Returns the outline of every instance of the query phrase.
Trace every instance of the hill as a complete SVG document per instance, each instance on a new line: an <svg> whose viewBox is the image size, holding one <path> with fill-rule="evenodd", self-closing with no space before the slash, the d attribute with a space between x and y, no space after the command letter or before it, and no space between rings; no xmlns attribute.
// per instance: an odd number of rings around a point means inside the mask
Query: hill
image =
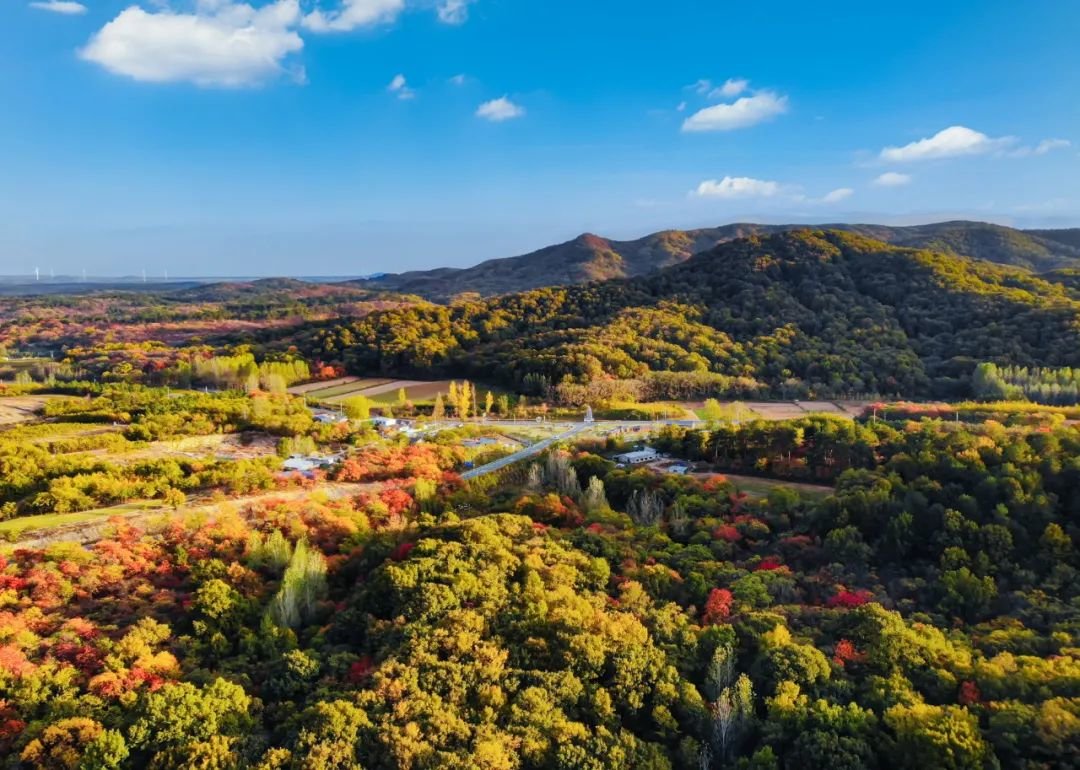
<svg viewBox="0 0 1080 770"><path fill-rule="evenodd" d="M685 261L693 255L738 238L804 229L805 225L768 225L737 223L719 227L688 230L665 230L634 240L620 241L589 234L521 256L489 260L466 269L448 268L383 275L357 283L367 287L416 294L435 301L447 301L460 294L475 293L488 296L555 285L568 285L600 280L641 276ZM1043 231L1032 233L992 224L960 221L908 227L872 225L826 225L828 229L852 232L895 245L928 249L1041 271L1080 264L1080 231ZM1070 242L1070 233L1078 242Z"/></svg>
<svg viewBox="0 0 1080 770"><path fill-rule="evenodd" d="M464 374L488 381L498 375L507 383L546 395L550 383L658 378L660 372L685 393L785 395L897 394L907 396L966 395L970 375L979 360L1021 365L1080 365L1080 305L1071 287L1036 276L1027 270L938 252L898 247L834 229L793 231L731 241L653 275L570 287L542 289L450 306L422 305L374 313L348 326L318 330L320 348L343 350L355 372Z"/></svg>
<svg viewBox="0 0 1080 770"><path fill-rule="evenodd" d="M1080 228L1073 228L1069 229L1030 230L1025 232L1044 240L1062 244L1069 246L1080 251Z"/></svg>

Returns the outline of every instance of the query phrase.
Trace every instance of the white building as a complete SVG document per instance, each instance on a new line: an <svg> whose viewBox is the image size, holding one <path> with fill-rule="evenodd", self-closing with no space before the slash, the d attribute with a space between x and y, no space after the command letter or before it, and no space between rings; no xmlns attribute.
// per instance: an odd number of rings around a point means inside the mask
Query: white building
<svg viewBox="0 0 1080 770"><path fill-rule="evenodd" d="M323 456L315 456L294 455L283 461L283 470L305 473L313 471L317 469L330 467L340 462L345 458L341 453Z"/></svg>
<svg viewBox="0 0 1080 770"><path fill-rule="evenodd" d="M656 450L650 447L643 447L643 448L617 455L613 458L616 462L624 464L638 464L650 462L656 460L659 456Z"/></svg>
<svg viewBox="0 0 1080 770"><path fill-rule="evenodd" d="M313 471L319 466L314 462L307 458L299 456L293 456L284 461L283 466L284 470L304 473Z"/></svg>

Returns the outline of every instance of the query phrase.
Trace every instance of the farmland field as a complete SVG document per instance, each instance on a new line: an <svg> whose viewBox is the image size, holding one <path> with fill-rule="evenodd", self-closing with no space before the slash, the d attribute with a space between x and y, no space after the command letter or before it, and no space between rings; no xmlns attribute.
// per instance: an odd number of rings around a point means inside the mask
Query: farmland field
<svg viewBox="0 0 1080 770"><path fill-rule="evenodd" d="M450 381L446 380L425 382L400 380L388 385L377 393L369 394L365 393L377 403L391 403L397 400L398 388L405 388L407 398L414 403L421 403L433 401L438 394L446 395L449 390Z"/></svg>
<svg viewBox="0 0 1080 770"><path fill-rule="evenodd" d="M812 414L827 414L842 417L849 417L861 414L864 405L860 402L804 401L749 401L743 402L746 407L754 412L758 418L768 420L776 420L795 419Z"/></svg>
<svg viewBox="0 0 1080 770"><path fill-rule="evenodd" d="M309 391L304 394L307 398L318 401L327 401L331 402L354 395L360 394L365 390L393 381L385 378L353 378L351 381L325 388Z"/></svg>
<svg viewBox="0 0 1080 770"><path fill-rule="evenodd" d="M303 395L318 391L329 389L337 386L350 384L361 380L357 377L342 377L331 380L326 380L297 385L288 388L289 393L295 395Z"/></svg>
<svg viewBox="0 0 1080 770"><path fill-rule="evenodd" d="M440 394L445 395L449 392L450 380L426 381L383 378L351 378L350 381L324 388L306 391L304 395L311 400L327 404L338 404L353 396L363 396L372 400L377 404L394 404L397 400L399 391L405 389L406 398L414 403L430 403ZM481 393L485 392L484 387L478 387Z"/></svg>

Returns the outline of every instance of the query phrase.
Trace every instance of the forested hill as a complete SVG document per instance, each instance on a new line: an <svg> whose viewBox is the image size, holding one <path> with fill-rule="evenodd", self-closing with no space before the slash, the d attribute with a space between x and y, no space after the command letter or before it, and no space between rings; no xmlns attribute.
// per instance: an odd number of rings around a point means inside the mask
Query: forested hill
<svg viewBox="0 0 1080 770"><path fill-rule="evenodd" d="M765 235L805 228L801 225L767 225L740 223L713 228L661 231L636 240L620 241L589 234L521 256L490 260L466 269L446 268L386 275L360 284L374 288L417 294L436 301L446 301L466 292L489 296L556 285L567 285L614 278L642 276L684 261L719 244L753 235ZM1026 231L985 223L959 221L907 227L872 225L826 225L828 229L849 231L895 245L923 248L1041 271L1080 265L1080 230Z"/></svg>
<svg viewBox="0 0 1080 770"><path fill-rule="evenodd" d="M317 355L343 357L356 372L469 375L488 382L495 378L542 393L545 383L650 377L653 372L693 373L713 390L731 388L741 395L856 394L943 396L967 394L969 376L979 361L1024 365L1080 365L1080 291L1023 270L934 252L895 247L847 232L802 230L729 242L651 276L534 291L450 306L424 305L385 310L346 325L312 329L303 343Z"/></svg>
<svg viewBox="0 0 1080 770"><path fill-rule="evenodd" d="M1032 230L1026 232L1029 234L1045 240L1057 242L1071 247L1080 251L1080 228L1072 228L1070 229Z"/></svg>

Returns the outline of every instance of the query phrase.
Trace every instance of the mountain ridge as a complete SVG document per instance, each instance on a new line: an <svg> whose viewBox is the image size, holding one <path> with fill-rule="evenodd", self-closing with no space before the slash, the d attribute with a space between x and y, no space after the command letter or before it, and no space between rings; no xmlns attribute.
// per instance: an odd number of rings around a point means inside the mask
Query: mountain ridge
<svg viewBox="0 0 1080 770"><path fill-rule="evenodd" d="M465 293L493 296L555 285L570 285L614 278L629 278L647 275L682 262L717 245L753 235L768 235L802 229L846 231L898 246L921 248L1025 268L1038 272L1080 266L1080 229L1027 231L983 222L950 221L926 225L896 226L865 224L792 225L768 225L742 222L707 228L661 230L630 241L613 239L590 233L518 256L490 259L465 269L447 267L382 275L375 279L350 282L368 288L418 295L442 303Z"/></svg>
<svg viewBox="0 0 1080 770"><path fill-rule="evenodd" d="M1053 273L1044 278L1026 269L922 249L893 246L850 231L807 229L737 239L650 275L563 287L550 287L449 305L423 304L373 313L350 326L319 330L326 348L343 350L350 370L362 374L497 376L501 382L544 397L560 382L587 384L615 380L645 380L672 373L705 383L693 395L764 396L871 394L945 397L966 396L970 376L980 361L1022 366L1079 366L1080 357L1080 286Z"/></svg>

